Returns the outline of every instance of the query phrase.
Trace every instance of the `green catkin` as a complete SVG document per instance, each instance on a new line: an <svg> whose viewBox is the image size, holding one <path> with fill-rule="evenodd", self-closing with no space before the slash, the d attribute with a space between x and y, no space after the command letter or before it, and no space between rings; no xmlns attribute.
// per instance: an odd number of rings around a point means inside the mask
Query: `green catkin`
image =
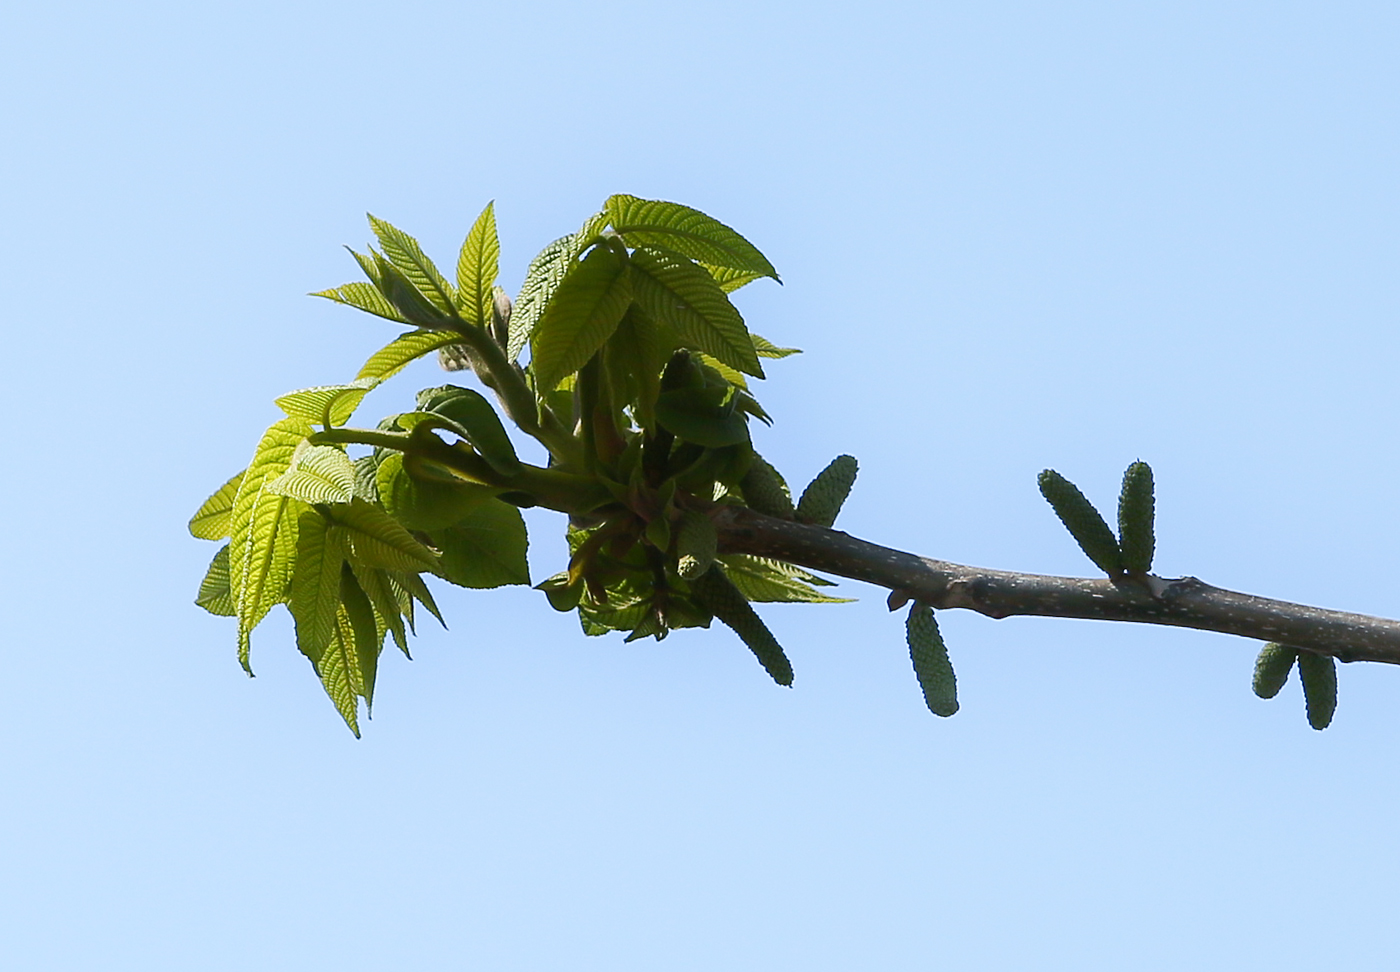
<svg viewBox="0 0 1400 972"><path fill-rule="evenodd" d="M1145 575L1150 571L1155 548L1154 527L1155 508L1153 474L1147 463L1138 461L1131 464L1124 473L1118 508L1119 539L1124 566L1130 574Z"/></svg>
<svg viewBox="0 0 1400 972"><path fill-rule="evenodd" d="M1326 729L1333 717L1337 701L1337 680L1335 660L1331 657L1300 650L1298 654L1298 667L1305 697L1308 722L1316 730Z"/></svg>
<svg viewBox="0 0 1400 972"><path fill-rule="evenodd" d="M794 518L795 510L789 493L777 471L760 456L755 453L748 469L741 481L740 486L747 504L752 509L763 514L789 520Z"/></svg>
<svg viewBox="0 0 1400 972"><path fill-rule="evenodd" d="M927 706L937 716L950 717L959 710L956 692L956 677L932 609L916 601L911 607L906 623L906 631L911 660Z"/></svg>
<svg viewBox="0 0 1400 972"><path fill-rule="evenodd" d="M682 578L693 580L707 572L713 564L717 549L717 535L713 522L705 515L694 512L686 512L682 517L676 538L678 562L677 569Z"/></svg>
<svg viewBox="0 0 1400 972"><path fill-rule="evenodd" d="M1122 554L1115 536L1100 514L1075 486L1057 472L1047 469L1039 475L1039 489L1067 529L1091 561L1111 577L1120 576L1124 571Z"/></svg>
<svg viewBox="0 0 1400 972"><path fill-rule="evenodd" d="M698 602L715 617L732 629L751 650L765 670L779 685L790 686L794 678L791 664L777 641L743 595L725 575L718 564L714 564L704 574L690 582L692 592Z"/></svg>
<svg viewBox="0 0 1400 972"><path fill-rule="evenodd" d="M1299 653L1297 649L1276 643L1267 643L1262 648L1255 662L1252 686L1255 694L1262 699L1270 699L1276 696L1286 683Z"/></svg>
<svg viewBox="0 0 1400 972"><path fill-rule="evenodd" d="M858 466L856 459L848 455L841 455L832 461L822 472L818 474L803 493L796 509L796 515L799 520L828 528L832 526L846 499L857 476Z"/></svg>

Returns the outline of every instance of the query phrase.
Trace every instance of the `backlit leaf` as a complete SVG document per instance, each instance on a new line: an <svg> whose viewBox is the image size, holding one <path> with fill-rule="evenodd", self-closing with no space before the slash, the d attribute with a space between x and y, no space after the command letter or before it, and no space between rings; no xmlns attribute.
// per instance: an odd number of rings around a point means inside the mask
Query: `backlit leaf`
<svg viewBox="0 0 1400 972"><path fill-rule="evenodd" d="M297 555L291 576L289 606L295 622L297 647L312 663L317 663L334 636L341 602L340 591L342 567L344 560L344 535L342 529L331 524L318 512L311 510L301 514L298 520Z"/></svg>
<svg viewBox="0 0 1400 972"><path fill-rule="evenodd" d="M756 273L778 279L776 270L756 247L733 229L700 211L678 203L656 200L645 200L629 195L614 195L604 204L611 225L631 246L646 245L666 248L705 264Z"/></svg>
<svg viewBox="0 0 1400 972"><path fill-rule="evenodd" d="M292 463L286 471L265 485L267 491L311 504L332 503L348 503L354 495L356 478L354 464L343 451L332 446L315 446L303 444L297 447Z"/></svg>
<svg viewBox="0 0 1400 972"><path fill-rule="evenodd" d="M527 552L528 539L524 521L519 509L500 501L494 500L476 507L452 527L430 533L431 540L441 551L440 575L458 586L473 588L492 588L513 584L529 584Z"/></svg>
<svg viewBox="0 0 1400 972"><path fill-rule="evenodd" d="M581 253L592 244L606 223L606 214L598 213L591 217L577 233L563 237L546 246L532 261L515 302L508 329L508 357L514 361L530 342L534 329L556 290L574 266Z"/></svg>
<svg viewBox="0 0 1400 972"><path fill-rule="evenodd" d="M229 547L226 543L215 555L200 586L195 602L200 607L212 614L220 616L236 616L236 610L230 586L229 565Z"/></svg>
<svg viewBox="0 0 1400 972"><path fill-rule="evenodd" d="M209 497L189 522L189 529L192 535L199 539L214 540L222 539L229 536L230 520L237 491L244 476L244 472L238 472Z"/></svg>
<svg viewBox="0 0 1400 972"><path fill-rule="evenodd" d="M437 557L409 534L407 530L386 512L356 497L349 504L330 507L329 514L334 522L345 528L351 554L360 564L392 570L414 572L437 567Z"/></svg>
<svg viewBox="0 0 1400 972"><path fill-rule="evenodd" d="M730 554L719 558L724 567L726 575L748 600L758 602L801 603L849 603L855 599L832 597L821 593L803 581L780 569L770 561L747 555Z"/></svg>
<svg viewBox="0 0 1400 972"><path fill-rule="evenodd" d="M567 276L557 288L536 325L531 340L531 365L539 389L551 389L565 376L580 369L612 334L627 309L632 297L627 265L614 250L605 245L594 248Z"/></svg>
<svg viewBox="0 0 1400 972"><path fill-rule="evenodd" d="M641 247L633 252L630 265L633 294L638 304L653 319L671 326L686 346L701 351L746 374L760 378L764 375L747 328L738 311L708 273L687 259L669 251Z"/></svg>
<svg viewBox="0 0 1400 972"><path fill-rule="evenodd" d="M354 631L343 609L337 613L337 622L333 637L315 667L327 694L354 735L359 739L358 714L358 699L363 695L364 687L355 648Z"/></svg>
<svg viewBox="0 0 1400 972"><path fill-rule="evenodd" d="M383 380L397 373L413 361L446 346L460 341L460 334L450 330L417 329L400 336L373 355L360 370L357 379L376 379Z"/></svg>
<svg viewBox="0 0 1400 972"><path fill-rule="evenodd" d="M398 323L408 323L373 284L361 282L351 282L340 287L312 293L311 295L328 299L338 303L356 308Z"/></svg>
<svg viewBox="0 0 1400 972"><path fill-rule="evenodd" d="M494 214L494 203L489 203L472 226L461 248L456 271L458 306L468 323L485 328L490 324L493 301L493 287L498 275L499 245Z"/></svg>
<svg viewBox="0 0 1400 972"><path fill-rule="evenodd" d="M440 311L450 315L454 307L454 299L451 286L421 249L416 239L386 222L367 214L372 228L380 244L384 255L403 276Z"/></svg>
<svg viewBox="0 0 1400 972"><path fill-rule="evenodd" d="M347 384L314 387L300 390L279 397L275 402L288 416L327 426L340 426L347 421L366 394L380 382L379 378L361 377Z"/></svg>

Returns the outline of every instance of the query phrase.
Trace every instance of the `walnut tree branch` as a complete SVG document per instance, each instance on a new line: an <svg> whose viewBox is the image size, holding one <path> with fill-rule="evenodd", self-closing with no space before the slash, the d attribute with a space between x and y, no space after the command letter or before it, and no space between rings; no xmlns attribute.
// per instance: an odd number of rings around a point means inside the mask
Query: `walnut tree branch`
<svg viewBox="0 0 1400 972"><path fill-rule="evenodd" d="M874 544L839 531L766 516L741 507L721 507L713 512L721 553L744 553L783 560L800 566L878 585L893 591L892 600L913 598L939 609L968 608L995 619L1019 615L1107 620L1186 627L1287 644L1344 661L1370 661L1400 664L1400 622L1270 599L1213 587L1193 577L1166 579L1149 575L1144 581L1076 578L983 569L923 557Z"/></svg>

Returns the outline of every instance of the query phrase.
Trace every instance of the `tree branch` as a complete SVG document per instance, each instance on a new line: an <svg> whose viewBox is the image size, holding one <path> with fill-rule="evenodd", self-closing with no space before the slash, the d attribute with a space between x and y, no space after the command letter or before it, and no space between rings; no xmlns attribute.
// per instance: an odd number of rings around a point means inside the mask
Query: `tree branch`
<svg viewBox="0 0 1400 972"><path fill-rule="evenodd" d="M743 553L772 558L891 589L893 607L912 598L939 609L968 608L995 619L1019 615L1090 619L1180 626L1287 644L1346 662L1369 661L1400 664L1400 622L1269 599L1213 587L1193 577L1165 579L1150 575L1140 580L1085 579L983 569L926 558L874 544L838 531L766 516L741 507L721 507L713 513L721 553Z"/></svg>

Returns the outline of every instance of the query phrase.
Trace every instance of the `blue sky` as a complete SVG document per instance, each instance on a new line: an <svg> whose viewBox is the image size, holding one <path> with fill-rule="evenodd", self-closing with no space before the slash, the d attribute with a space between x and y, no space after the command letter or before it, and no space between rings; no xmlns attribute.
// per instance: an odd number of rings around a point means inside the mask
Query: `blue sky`
<svg viewBox="0 0 1400 972"><path fill-rule="evenodd" d="M185 533L189 513L243 462L283 391L347 379L390 326L304 295L357 277L343 246L367 242L366 210L407 229L446 264L484 203L497 201L504 282L513 290L532 254L618 192L684 201L731 223L765 251L785 278L744 290L740 306L756 331L807 353L772 365L761 399L778 422L757 444L790 478L803 481L842 451L862 461L842 528L906 550L986 566L1069 574L1090 569L1036 493L1035 474L1053 465L1106 505L1127 462L1146 459L1158 476L1159 570L1262 594L1397 617L1396 495L1397 11L1382 3L547 4L57 3L11 10L0 65L7 337L4 588L9 592L0 723L0 936L10 969L929 969L1383 968L1391 957L1400 842L1383 820L1397 803L1400 675L1383 666L1345 667L1334 728L1309 730L1295 683L1267 704L1248 691L1255 645L1223 635L944 613L964 709L949 721L924 712L901 636L879 590L843 583L857 604L767 610L798 671L793 690L776 689L727 632L682 632L660 645L587 638L530 590L442 593L450 631L423 630L412 663L387 659L363 740L347 733L278 618L256 633L253 681L237 669L231 628L190 603L211 549ZM426 363L366 400L367 416L398 411L441 375ZM562 523L532 513L532 572L541 579L563 563Z"/></svg>

